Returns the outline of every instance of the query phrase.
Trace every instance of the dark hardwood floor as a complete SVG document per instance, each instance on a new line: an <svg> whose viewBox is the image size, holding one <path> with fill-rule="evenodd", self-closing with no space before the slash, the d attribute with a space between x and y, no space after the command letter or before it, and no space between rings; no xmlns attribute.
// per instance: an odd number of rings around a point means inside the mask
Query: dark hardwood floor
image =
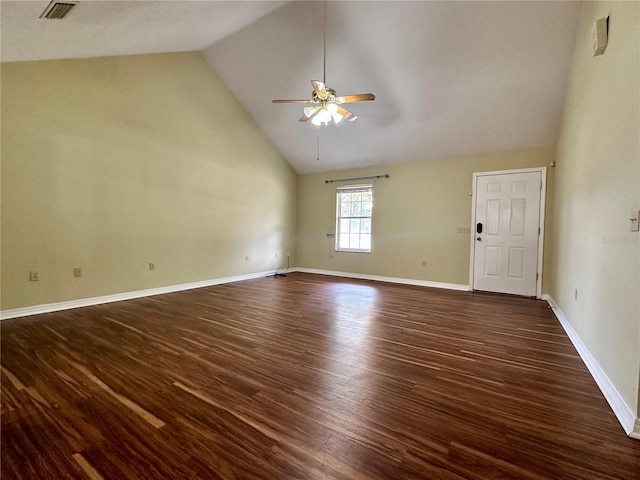
<svg viewBox="0 0 640 480"><path fill-rule="evenodd" d="M1 466L3 479L144 479L167 478L238 479L640 479L640 442L628 439L556 319L544 302L525 298L421 288L297 273L283 278L266 278L1 322L2 411Z"/></svg>

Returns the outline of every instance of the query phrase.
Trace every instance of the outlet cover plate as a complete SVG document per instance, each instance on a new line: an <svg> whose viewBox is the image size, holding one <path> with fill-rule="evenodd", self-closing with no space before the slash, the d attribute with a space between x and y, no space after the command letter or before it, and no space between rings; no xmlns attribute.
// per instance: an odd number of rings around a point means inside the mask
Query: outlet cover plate
<svg viewBox="0 0 640 480"><path fill-rule="evenodd" d="M638 232L640 229L640 212L639 210L635 210L630 213L629 230L632 232Z"/></svg>

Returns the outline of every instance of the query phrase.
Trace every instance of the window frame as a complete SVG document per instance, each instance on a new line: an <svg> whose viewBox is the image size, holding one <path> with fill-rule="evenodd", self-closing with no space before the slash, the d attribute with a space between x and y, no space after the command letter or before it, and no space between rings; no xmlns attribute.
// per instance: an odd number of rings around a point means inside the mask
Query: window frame
<svg viewBox="0 0 640 480"><path fill-rule="evenodd" d="M361 185L353 185L337 187L336 194L336 218L335 239L335 243L334 247L336 252L358 253L371 253L373 245L373 184L363 184ZM341 235L340 222L343 219L368 219L370 223L370 230L368 234L370 239L369 245L369 249L359 248L345 248L340 246L340 233ZM349 193L364 193L366 192L371 194L371 208L370 215L366 216L347 216L343 217L341 214L342 199L341 195ZM358 235L362 235L361 230Z"/></svg>

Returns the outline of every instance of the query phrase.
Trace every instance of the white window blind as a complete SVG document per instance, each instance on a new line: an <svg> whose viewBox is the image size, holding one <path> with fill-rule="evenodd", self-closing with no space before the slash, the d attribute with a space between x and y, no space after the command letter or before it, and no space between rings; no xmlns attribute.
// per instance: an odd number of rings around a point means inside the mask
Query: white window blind
<svg viewBox="0 0 640 480"><path fill-rule="evenodd" d="M372 185L359 185L355 186L338 187L337 194L336 235L336 251L365 252L371 252L372 224L372 214L373 196Z"/></svg>

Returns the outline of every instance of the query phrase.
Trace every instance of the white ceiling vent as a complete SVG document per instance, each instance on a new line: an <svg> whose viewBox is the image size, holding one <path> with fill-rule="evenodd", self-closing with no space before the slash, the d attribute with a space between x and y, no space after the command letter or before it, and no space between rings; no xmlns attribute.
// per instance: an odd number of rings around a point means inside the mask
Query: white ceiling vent
<svg viewBox="0 0 640 480"><path fill-rule="evenodd" d="M61 19L66 17L70 11L78 2L61 2L54 0L52 0L42 13L39 18L54 19Z"/></svg>

